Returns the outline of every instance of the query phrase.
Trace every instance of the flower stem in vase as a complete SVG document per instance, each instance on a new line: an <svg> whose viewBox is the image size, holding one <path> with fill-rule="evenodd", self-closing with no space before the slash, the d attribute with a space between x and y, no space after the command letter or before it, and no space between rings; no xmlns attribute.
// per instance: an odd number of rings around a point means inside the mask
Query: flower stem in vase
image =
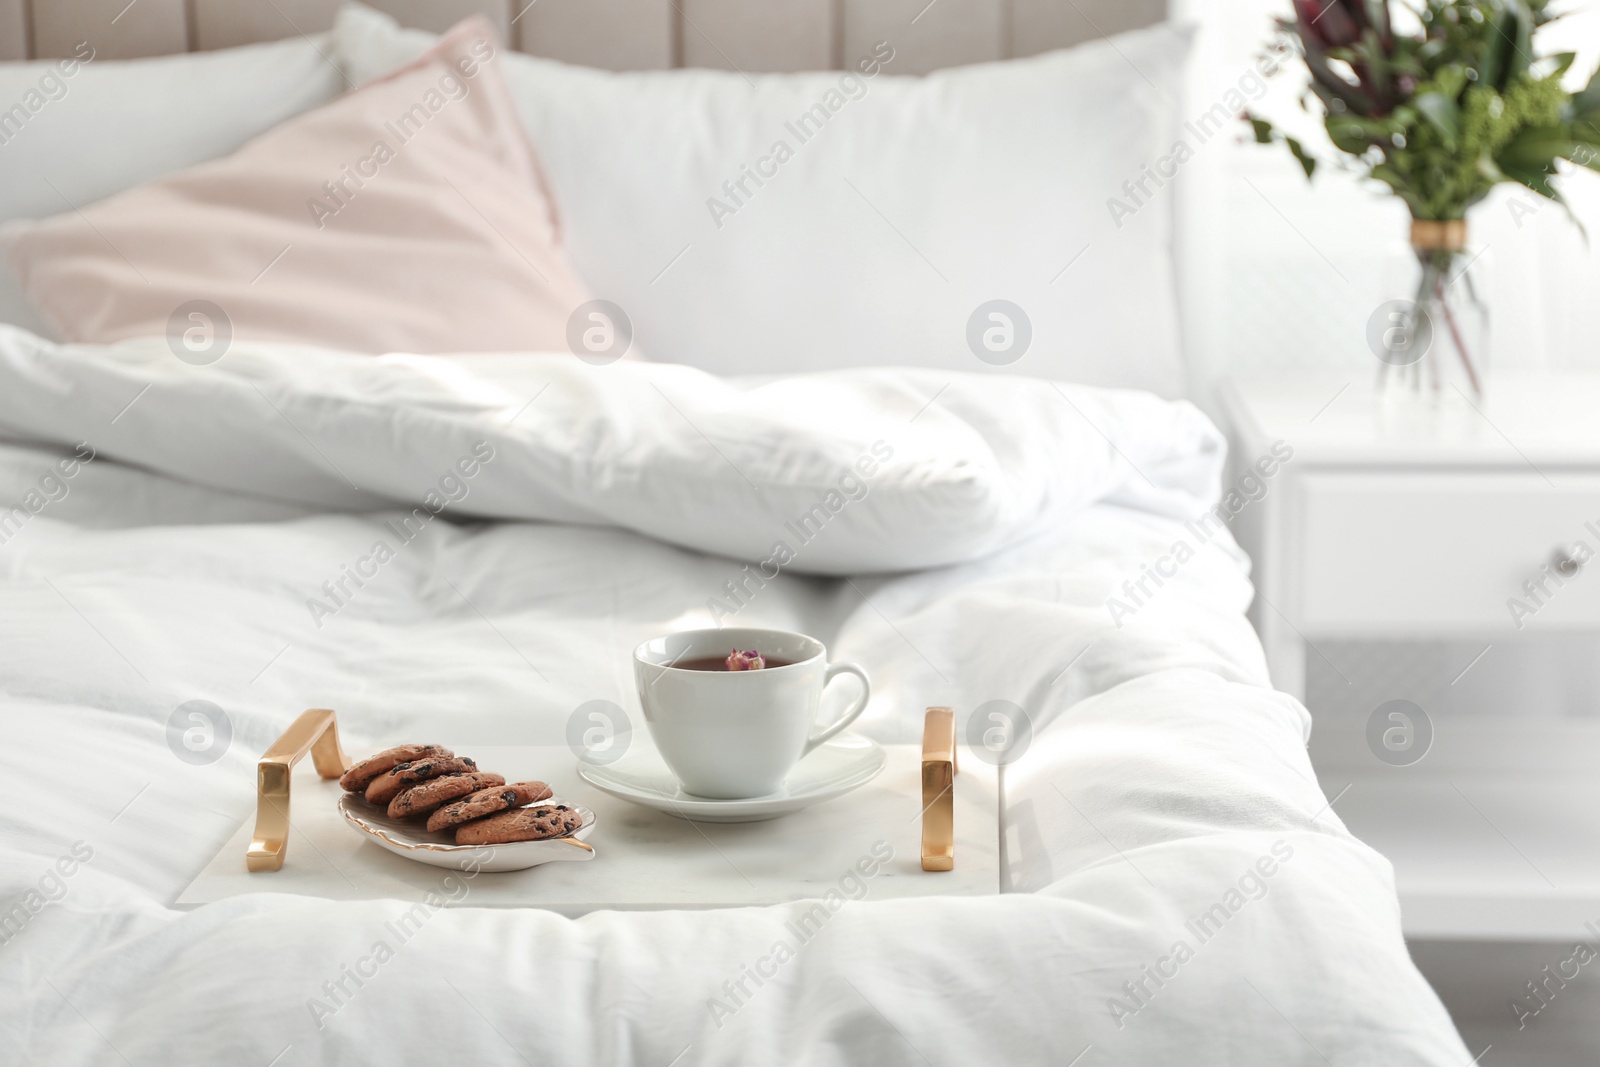
<svg viewBox="0 0 1600 1067"><path fill-rule="evenodd" d="M1421 271L1416 300L1418 318L1426 320L1426 330L1439 332L1431 340L1442 340L1446 335L1454 346L1473 399L1482 401L1483 386L1474 357L1479 340L1487 344L1486 327L1469 270L1478 257L1466 258L1467 224L1461 220L1412 220L1411 245ZM1448 372L1446 355L1435 352L1430 342L1423 358L1428 360L1428 374L1433 391L1439 395ZM1462 311L1470 317L1463 328ZM1451 268L1459 268L1453 278Z"/></svg>
<svg viewBox="0 0 1600 1067"><path fill-rule="evenodd" d="M1481 400L1483 396L1482 387L1449 301L1446 296L1443 279L1439 278L1435 283L1438 300L1458 353L1476 399Z"/></svg>
<svg viewBox="0 0 1600 1067"><path fill-rule="evenodd" d="M1422 271L1415 300L1413 332L1425 328L1431 332L1432 324L1428 310L1438 273L1430 257L1424 256L1420 257ZM1430 347L1408 368L1414 379L1413 386L1420 393L1422 386L1422 364L1427 364L1434 393L1439 392L1440 384L1437 363L1432 353Z"/></svg>

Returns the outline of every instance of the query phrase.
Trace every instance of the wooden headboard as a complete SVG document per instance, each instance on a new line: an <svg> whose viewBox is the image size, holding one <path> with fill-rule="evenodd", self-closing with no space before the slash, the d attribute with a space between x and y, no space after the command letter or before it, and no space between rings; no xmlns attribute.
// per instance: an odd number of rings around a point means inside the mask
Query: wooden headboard
<svg viewBox="0 0 1600 1067"><path fill-rule="evenodd" d="M959 64L1033 54L1157 22L1166 16L1164 0L368 0L409 26L438 31L473 13L485 14L516 49L571 62L620 70L695 67L766 71L840 68L882 38L895 43L897 72L914 73ZM330 27L341 0L0 0L0 60L66 56L83 40L92 43L98 58L127 58L220 48L313 33Z"/></svg>

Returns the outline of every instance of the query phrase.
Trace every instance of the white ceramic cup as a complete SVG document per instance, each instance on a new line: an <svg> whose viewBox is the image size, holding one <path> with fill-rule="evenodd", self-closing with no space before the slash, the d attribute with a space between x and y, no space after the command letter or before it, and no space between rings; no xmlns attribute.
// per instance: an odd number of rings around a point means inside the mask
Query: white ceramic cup
<svg viewBox="0 0 1600 1067"><path fill-rule="evenodd" d="M866 709L871 683L861 667L850 663L828 664L825 645L809 636L783 631L743 628L723 628L683 632L647 640L634 651L635 674L645 718L656 747L687 793L711 799L746 799L775 793L801 757L850 725ZM825 727L814 729L825 685L840 674L853 674L860 680L862 693L845 714ZM787 665L751 671L697 670L674 665L682 662L713 657L722 659L734 650L753 650Z"/></svg>

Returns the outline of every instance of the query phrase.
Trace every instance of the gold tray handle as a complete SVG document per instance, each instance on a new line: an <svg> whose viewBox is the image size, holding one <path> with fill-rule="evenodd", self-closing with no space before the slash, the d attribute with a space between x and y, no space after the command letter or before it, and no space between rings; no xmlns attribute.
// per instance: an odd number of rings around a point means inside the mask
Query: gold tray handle
<svg viewBox="0 0 1600 1067"><path fill-rule="evenodd" d="M955 714L953 709L946 707L931 707L926 710L922 752L922 821L921 866L924 871L950 871L954 864L954 779L958 771Z"/></svg>
<svg viewBox="0 0 1600 1067"><path fill-rule="evenodd" d="M280 870L284 862L290 828L290 791L293 767L310 751L316 771L323 778L339 778L351 764L340 746L335 711L328 709L311 709L302 713L260 758L257 771L258 806L255 829L247 853L247 869L252 872Z"/></svg>

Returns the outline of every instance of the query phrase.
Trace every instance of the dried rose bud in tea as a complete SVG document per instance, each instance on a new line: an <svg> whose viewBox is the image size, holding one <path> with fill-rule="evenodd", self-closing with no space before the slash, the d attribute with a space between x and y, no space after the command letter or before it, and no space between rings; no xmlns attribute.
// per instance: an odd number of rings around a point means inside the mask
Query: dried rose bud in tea
<svg viewBox="0 0 1600 1067"><path fill-rule="evenodd" d="M764 669L766 665L763 656L755 651L745 651L735 650L726 658L726 668L730 671L759 670Z"/></svg>

